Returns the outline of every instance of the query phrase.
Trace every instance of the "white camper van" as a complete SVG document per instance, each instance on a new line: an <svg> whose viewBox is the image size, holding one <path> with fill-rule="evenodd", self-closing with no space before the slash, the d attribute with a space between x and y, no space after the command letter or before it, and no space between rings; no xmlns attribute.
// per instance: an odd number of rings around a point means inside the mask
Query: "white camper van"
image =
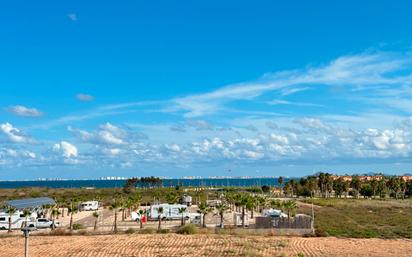
<svg viewBox="0 0 412 257"><path fill-rule="evenodd" d="M11 229L18 229L22 228L24 220L26 219L20 217L20 214L17 212L10 216L9 214L4 212L0 212L0 229L3 230L7 230L9 227L9 218L11 218Z"/></svg>
<svg viewBox="0 0 412 257"><path fill-rule="evenodd" d="M79 207L80 210L83 211L94 211L98 210L99 206L98 201L88 201L86 202L82 202Z"/></svg>
<svg viewBox="0 0 412 257"><path fill-rule="evenodd" d="M188 205L178 204L157 204L151 206L148 213L148 219L151 220L158 220L159 218L158 208L163 207L163 213L159 215L161 219L172 220L178 220L182 218L182 214L179 213L179 208L186 208L185 213L184 211L183 216L185 219L189 219L189 212L187 206Z"/></svg>

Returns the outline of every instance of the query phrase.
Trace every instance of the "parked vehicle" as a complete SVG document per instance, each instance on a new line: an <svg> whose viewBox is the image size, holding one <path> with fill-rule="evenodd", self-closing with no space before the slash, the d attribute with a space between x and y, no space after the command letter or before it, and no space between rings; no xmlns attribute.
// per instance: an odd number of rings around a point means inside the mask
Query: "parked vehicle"
<svg viewBox="0 0 412 257"><path fill-rule="evenodd" d="M82 202L79 207L80 210L83 211L94 211L98 210L99 206L99 205L98 201L85 201L87 202Z"/></svg>
<svg viewBox="0 0 412 257"><path fill-rule="evenodd" d="M10 216L8 213L1 212L0 215L0 228L1 230L5 230L9 229L9 219L11 219L11 229L19 229L22 227L24 220L25 219L20 218L20 214L16 212L16 213Z"/></svg>
<svg viewBox="0 0 412 257"><path fill-rule="evenodd" d="M276 218L280 218L287 217L287 214L284 213L280 210L274 209L270 208L272 209L265 209L262 211L262 215L267 217Z"/></svg>
<svg viewBox="0 0 412 257"><path fill-rule="evenodd" d="M50 228L54 227L55 228L62 226L60 225L62 224L58 221L54 221L46 218L38 218L37 220L33 221L29 221L27 224L28 227L35 227L39 229Z"/></svg>
<svg viewBox="0 0 412 257"><path fill-rule="evenodd" d="M151 206L150 207L150 208L147 215L149 220L158 220L159 218L158 208L162 207L163 209L163 213L159 215L161 219L170 220L178 220L182 218L182 214L180 213L179 212L179 208L186 208L186 210L183 214L184 219L189 219L189 212L187 208L187 205L177 204L156 204Z"/></svg>
<svg viewBox="0 0 412 257"><path fill-rule="evenodd" d="M195 224L200 226L202 223L202 215L199 213L190 213L189 215L189 219L190 223Z"/></svg>
<svg viewBox="0 0 412 257"><path fill-rule="evenodd" d="M181 204L188 206L191 206L192 204L192 197L188 195L184 195L181 200Z"/></svg>

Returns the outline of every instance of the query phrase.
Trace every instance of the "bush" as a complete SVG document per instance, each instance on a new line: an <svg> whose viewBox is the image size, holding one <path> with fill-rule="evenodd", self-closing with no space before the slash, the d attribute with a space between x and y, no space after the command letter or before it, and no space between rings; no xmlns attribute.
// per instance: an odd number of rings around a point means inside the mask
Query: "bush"
<svg viewBox="0 0 412 257"><path fill-rule="evenodd" d="M127 234L133 234L137 231L133 228L129 228L124 232Z"/></svg>
<svg viewBox="0 0 412 257"><path fill-rule="evenodd" d="M139 233L144 234L153 234L155 233L155 229L151 228L145 228L141 230L139 230Z"/></svg>
<svg viewBox="0 0 412 257"><path fill-rule="evenodd" d="M76 223L74 224L73 225L73 230L78 230L85 229L84 225L82 224Z"/></svg>
<svg viewBox="0 0 412 257"><path fill-rule="evenodd" d="M161 229L157 231L157 233L164 234L166 234L170 232L170 230L168 229Z"/></svg>
<svg viewBox="0 0 412 257"><path fill-rule="evenodd" d="M177 232L179 234L196 234L198 232L198 228L193 224L188 224L180 228L179 229Z"/></svg>
<svg viewBox="0 0 412 257"><path fill-rule="evenodd" d="M88 231L85 229L83 229L79 231L78 234L81 235L88 235Z"/></svg>
<svg viewBox="0 0 412 257"><path fill-rule="evenodd" d="M73 234L69 231L63 228L60 228L50 231L49 235L58 236L66 236L71 235Z"/></svg>

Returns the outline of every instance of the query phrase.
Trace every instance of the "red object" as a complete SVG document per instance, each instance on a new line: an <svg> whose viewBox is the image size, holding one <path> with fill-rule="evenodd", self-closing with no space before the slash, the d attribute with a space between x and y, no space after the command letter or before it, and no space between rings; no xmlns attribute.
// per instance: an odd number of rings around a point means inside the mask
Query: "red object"
<svg viewBox="0 0 412 257"><path fill-rule="evenodd" d="M146 215L142 216L141 220L142 220L143 223L146 223L146 216L144 216Z"/></svg>

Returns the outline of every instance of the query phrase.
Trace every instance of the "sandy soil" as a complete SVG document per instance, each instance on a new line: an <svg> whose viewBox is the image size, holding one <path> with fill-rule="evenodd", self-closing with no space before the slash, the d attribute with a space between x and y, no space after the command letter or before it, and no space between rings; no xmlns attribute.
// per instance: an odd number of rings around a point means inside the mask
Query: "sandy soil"
<svg viewBox="0 0 412 257"><path fill-rule="evenodd" d="M277 237L250 236L246 237L223 235L196 235L188 236L172 234L164 235L123 235L81 236L31 236L30 241L30 256L34 257L39 256L47 257L52 256L88 256L92 257L107 256L129 257L136 256L244 256L297 256L298 252L308 256L409 256L412 251L412 240L353 239L323 238ZM22 256L24 241L23 237L10 237L0 239L0 256Z"/></svg>

